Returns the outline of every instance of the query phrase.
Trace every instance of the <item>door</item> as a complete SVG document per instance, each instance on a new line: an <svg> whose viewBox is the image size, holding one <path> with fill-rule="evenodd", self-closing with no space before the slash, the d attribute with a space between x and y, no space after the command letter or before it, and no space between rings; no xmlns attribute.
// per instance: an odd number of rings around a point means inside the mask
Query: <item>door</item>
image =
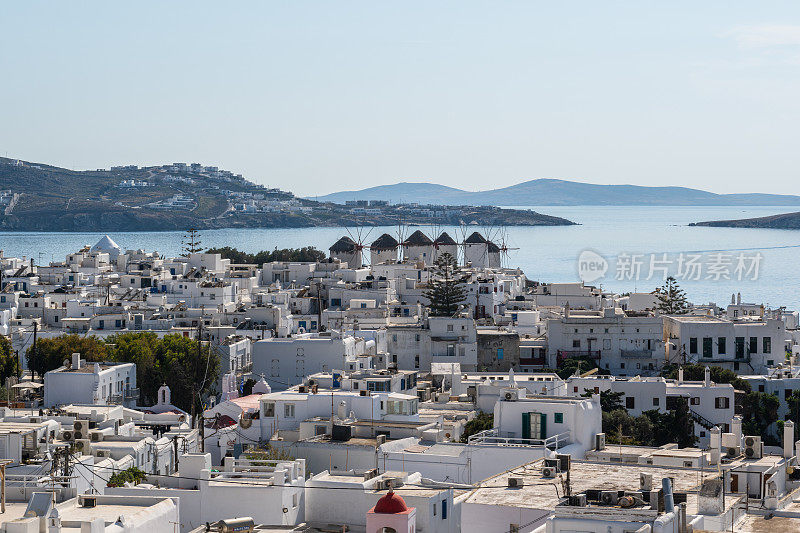
<svg viewBox="0 0 800 533"><path fill-rule="evenodd" d="M732 473L731 478L731 485L730 483L731 489L731 493L737 493L739 492L738 483L738 475Z"/></svg>
<svg viewBox="0 0 800 533"><path fill-rule="evenodd" d="M546 415L542 413L532 412L527 413L522 413L522 437L525 439L546 439Z"/></svg>

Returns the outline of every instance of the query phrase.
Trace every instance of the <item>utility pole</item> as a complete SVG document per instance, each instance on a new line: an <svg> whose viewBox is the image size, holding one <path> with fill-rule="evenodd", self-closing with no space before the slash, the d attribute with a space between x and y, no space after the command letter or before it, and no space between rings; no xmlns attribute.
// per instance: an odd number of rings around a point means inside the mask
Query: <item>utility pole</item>
<svg viewBox="0 0 800 533"><path fill-rule="evenodd" d="M195 421L197 413L196 406L196 402L199 401L199 392L197 389L197 376L198 364L202 356L202 344L201 340L202 332L202 323L203 317L201 315L198 321L197 342L197 356L192 366L193 370L192 375L192 388L191 411L192 420Z"/></svg>
<svg viewBox="0 0 800 533"><path fill-rule="evenodd" d="M35 382L35 373L36 355L37 341L38 323L34 318L33 327L33 342L31 356L31 370L32 374L31 376L33 381ZM43 378L43 374L41 377Z"/></svg>

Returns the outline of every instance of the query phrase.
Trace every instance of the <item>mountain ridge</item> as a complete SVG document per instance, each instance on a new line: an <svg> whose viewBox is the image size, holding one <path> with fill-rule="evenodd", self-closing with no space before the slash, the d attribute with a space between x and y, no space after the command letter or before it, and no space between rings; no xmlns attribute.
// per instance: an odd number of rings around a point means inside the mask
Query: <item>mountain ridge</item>
<svg viewBox="0 0 800 533"><path fill-rule="evenodd" d="M387 185L380 185L359 190L343 191L315 197L319 201L342 203L349 201L367 200L412 201L422 204L443 205L495 205L499 206L560 205L776 205L800 205L800 196L760 193L735 193L723 194L680 186L654 186L594 184L554 178L537 178L506 187L473 192L444 185L427 182L411 182L405 181Z"/></svg>

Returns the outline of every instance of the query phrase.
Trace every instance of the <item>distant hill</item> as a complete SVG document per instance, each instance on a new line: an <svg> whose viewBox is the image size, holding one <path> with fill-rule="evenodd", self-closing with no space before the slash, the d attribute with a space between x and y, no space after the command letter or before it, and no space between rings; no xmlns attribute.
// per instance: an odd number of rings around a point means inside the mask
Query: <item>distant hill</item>
<svg viewBox="0 0 800 533"><path fill-rule="evenodd" d="M227 228L295 228L325 226L353 226L360 225L393 226L398 224L555 226L575 224L568 220L525 209L503 209L486 206L461 206L444 209L420 209L405 205L379 205L367 209L297 198L292 193L259 185L231 172L201 165L180 163L140 168L132 165L85 171L76 171L49 165L0 157L0 231L158 231ZM424 187L429 195L446 194L447 187L429 185Z"/></svg>
<svg viewBox="0 0 800 533"><path fill-rule="evenodd" d="M800 212L794 212L790 213L762 217L743 219L726 220L699 222L690 224L690 226L724 227L743 228L787 229L792 230L800 230Z"/></svg>
<svg viewBox="0 0 800 533"><path fill-rule="evenodd" d="M528 181L508 187L475 192L429 183L402 183L378 186L356 191L344 191L317 197L319 201L342 203L351 200L387 200L394 203L405 202L417 202L421 204L448 205L540 206L545 205L725 205L733 206L756 205L800 205L800 196L753 193L749 194L718 194L702 190L682 187L650 187L631 185L600 185L563 180L542 178Z"/></svg>

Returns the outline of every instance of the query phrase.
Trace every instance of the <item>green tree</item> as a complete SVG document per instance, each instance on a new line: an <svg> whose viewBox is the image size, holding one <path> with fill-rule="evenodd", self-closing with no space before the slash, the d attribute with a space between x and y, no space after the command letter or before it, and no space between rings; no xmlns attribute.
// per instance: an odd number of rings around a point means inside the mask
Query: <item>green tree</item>
<svg viewBox="0 0 800 533"><path fill-rule="evenodd" d="M615 392L610 390L600 391L600 396L601 412L610 412L619 409L623 409L622 400L624 396L624 392ZM584 393L580 396L585 397L590 397L595 394L593 390L589 389L584 389Z"/></svg>
<svg viewBox="0 0 800 533"><path fill-rule="evenodd" d="M4 336L0 336L0 386L4 385L7 378L12 376L17 377L21 377L21 369L18 358L13 349L11 342Z"/></svg>
<svg viewBox="0 0 800 533"><path fill-rule="evenodd" d="M741 407L743 421L742 425L743 431L746 435L759 435L765 438L765 444L769 444L778 440L768 431L770 426L778 420L778 410L780 405L780 401L777 396L770 394L758 392L747 392L744 396ZM768 442L768 437L771 437Z"/></svg>
<svg viewBox="0 0 800 533"><path fill-rule="evenodd" d="M581 374L597 368L597 375L607 375L609 372L599 367L596 360L588 357L571 357L563 360L559 366L559 369L555 371L562 379L566 379L576 373Z"/></svg>
<svg viewBox="0 0 800 533"><path fill-rule="evenodd" d="M466 423L460 441L464 443L468 442L469 437L482 431L493 428L494 426L493 414L480 411L473 419Z"/></svg>
<svg viewBox="0 0 800 533"><path fill-rule="evenodd" d="M109 479L107 483L107 487L122 487L126 483L132 483L137 485L146 479L147 475L144 471L134 466L113 474Z"/></svg>
<svg viewBox="0 0 800 533"><path fill-rule="evenodd" d="M187 411L191 411L194 403L194 409L202 410L201 398L206 396L212 388L219 376L220 368L219 354L207 345L202 345L198 355L198 341L179 335L167 335L160 339L153 332L139 332L116 335L108 338L108 343L114 345L113 360L119 362L132 362L137 364L137 381L143 402L154 403L157 399L157 391L163 383L170 387L174 405Z"/></svg>
<svg viewBox="0 0 800 533"><path fill-rule="evenodd" d="M235 264L255 264L259 265L275 261L306 262L316 262L323 261L327 258L325 253L313 247L292 248L280 249L276 248L271 251L261 251L254 254L244 252L229 246L215 248L209 248L206 253L216 253L221 255L223 259L228 259Z"/></svg>
<svg viewBox="0 0 800 533"><path fill-rule="evenodd" d="M656 289L655 294L658 300L657 309L660 313L674 315L686 314L689 309L689 304L687 300L685 292L679 286L675 278L670 275L666 280L663 286Z"/></svg>
<svg viewBox="0 0 800 533"><path fill-rule="evenodd" d="M58 368L71 359L73 353L81 353L81 358L89 362L97 362L108 360L108 352L106 346L102 340L94 336L86 337L72 334L49 338L39 339L36 344L35 357L32 345L26 352L27 366L41 376L48 371Z"/></svg>
<svg viewBox="0 0 800 533"><path fill-rule="evenodd" d="M434 263L427 289L423 294L430 302L429 308L431 316L453 316L458 312L466 296L464 285L466 277L461 271L455 258L450 254L445 252L438 257Z"/></svg>
<svg viewBox="0 0 800 533"><path fill-rule="evenodd" d="M733 385L736 390L747 392L751 390L750 384L733 371L717 366L713 365L709 367L711 374L711 380L715 383L729 383ZM684 380L689 381L703 381L705 378L705 371L706 365L696 363L682 365L684 373ZM679 365L667 365L662 370L662 375L670 379L677 379Z"/></svg>

